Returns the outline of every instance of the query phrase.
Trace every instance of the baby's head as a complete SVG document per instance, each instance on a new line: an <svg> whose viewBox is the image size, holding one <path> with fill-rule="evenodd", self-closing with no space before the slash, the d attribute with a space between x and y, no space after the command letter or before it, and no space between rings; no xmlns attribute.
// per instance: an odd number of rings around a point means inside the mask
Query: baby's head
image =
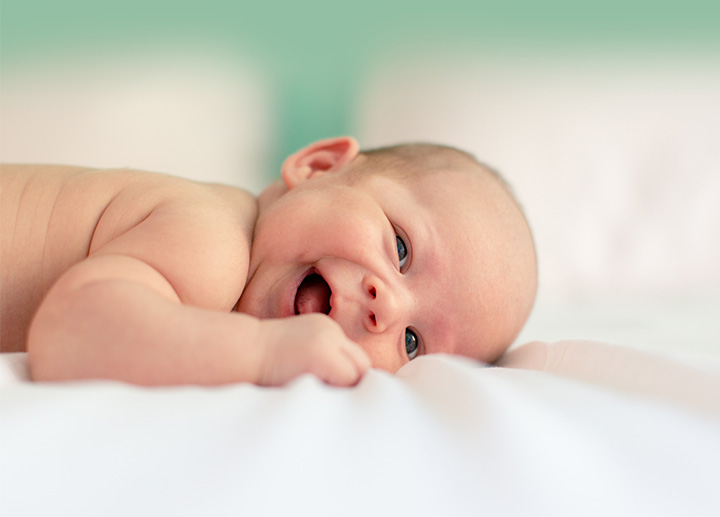
<svg viewBox="0 0 720 517"><path fill-rule="evenodd" d="M428 144L404 145L362 152L353 138L342 137L317 142L289 157L283 166L282 179L261 193L248 282L238 308L261 318L284 317L306 312L325 312L338 322L349 337L363 346L376 366L393 372L416 355L441 352L463 355L490 362L500 356L516 337L531 311L537 284L536 258L531 233L522 212L505 182L494 172L460 150Z"/></svg>

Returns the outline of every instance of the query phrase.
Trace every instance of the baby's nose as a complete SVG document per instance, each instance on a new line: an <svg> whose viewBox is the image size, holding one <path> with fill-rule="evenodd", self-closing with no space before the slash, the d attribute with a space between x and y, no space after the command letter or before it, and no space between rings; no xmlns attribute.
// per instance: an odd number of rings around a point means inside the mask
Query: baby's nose
<svg viewBox="0 0 720 517"><path fill-rule="evenodd" d="M369 332L378 333L384 332L388 329L394 327L400 323L405 309L406 302L400 287L396 285L391 286L374 276L367 276L363 281L363 289L365 293L366 305L366 312L363 323L365 327Z"/></svg>

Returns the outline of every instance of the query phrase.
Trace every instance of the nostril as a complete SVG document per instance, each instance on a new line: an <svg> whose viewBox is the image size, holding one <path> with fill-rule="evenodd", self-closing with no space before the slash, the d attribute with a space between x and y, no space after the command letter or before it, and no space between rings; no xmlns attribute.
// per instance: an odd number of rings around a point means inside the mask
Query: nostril
<svg viewBox="0 0 720 517"><path fill-rule="evenodd" d="M377 326L376 318L374 314L375 313L370 313L370 315L369 317L371 322L373 326Z"/></svg>
<svg viewBox="0 0 720 517"><path fill-rule="evenodd" d="M376 297L376 290L373 285L369 289L369 293L374 300Z"/></svg>

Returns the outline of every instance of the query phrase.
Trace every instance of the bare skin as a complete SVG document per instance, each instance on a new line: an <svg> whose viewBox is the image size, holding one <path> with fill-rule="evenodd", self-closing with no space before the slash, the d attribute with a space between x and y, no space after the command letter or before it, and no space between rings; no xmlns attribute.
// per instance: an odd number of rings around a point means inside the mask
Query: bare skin
<svg viewBox="0 0 720 517"><path fill-rule="evenodd" d="M217 384L242 381L278 385L306 370L335 385L354 384L369 366L369 358L327 318L313 315L286 321L268 321L261 326L258 319L232 311L245 285L257 204L255 198L238 188L194 183L168 176L134 171L100 171L71 167L2 165L2 274L1 279L2 305L0 339L3 352L28 350L34 380L55 380L79 378L115 378L141 384ZM300 323L315 337L290 354L275 354ZM268 346L250 345L265 340Z"/></svg>
<svg viewBox="0 0 720 517"><path fill-rule="evenodd" d="M418 355L436 353L459 354L491 362L509 346L526 320L534 299L537 280L533 240L523 215L501 182L478 164L444 151L418 152L416 161L374 161L361 153L354 138L342 137L314 143L288 158L282 168L282 181L271 184L257 200L242 189L192 182L164 175L128 170L99 171L72 167L7 165L1 169L1 351L27 351L34 380L111 379L146 385L252 383L278 386L306 372L332 385L353 386L371 366L394 372Z"/></svg>

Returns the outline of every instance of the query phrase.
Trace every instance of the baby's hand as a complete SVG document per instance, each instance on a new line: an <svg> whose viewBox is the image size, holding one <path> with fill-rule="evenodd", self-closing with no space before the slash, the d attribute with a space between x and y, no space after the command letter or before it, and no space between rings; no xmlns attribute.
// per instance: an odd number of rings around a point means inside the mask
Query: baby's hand
<svg viewBox="0 0 720 517"><path fill-rule="evenodd" d="M258 383L262 385L280 385L304 373L312 373L326 383L337 386L354 386L371 366L371 359L360 346L346 337L339 324L324 314L314 313L287 318L261 320L261 337L264 344L265 354L263 365Z"/></svg>

